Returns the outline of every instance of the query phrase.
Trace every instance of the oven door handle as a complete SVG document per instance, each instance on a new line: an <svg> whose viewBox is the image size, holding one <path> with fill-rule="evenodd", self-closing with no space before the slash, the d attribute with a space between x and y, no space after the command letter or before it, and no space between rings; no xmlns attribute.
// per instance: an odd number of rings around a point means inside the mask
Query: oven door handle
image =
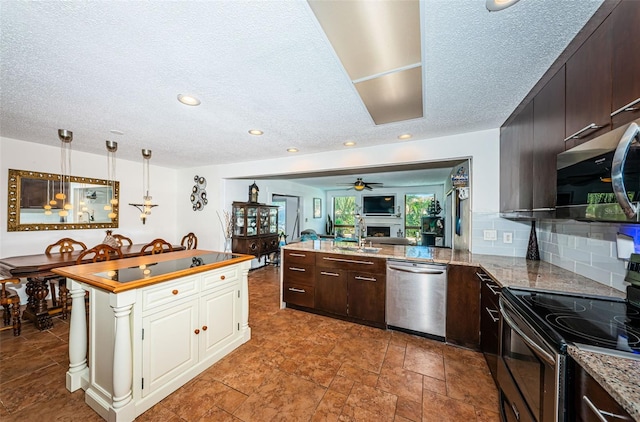
<svg viewBox="0 0 640 422"><path fill-rule="evenodd" d="M500 301L499 305L501 314L505 322L506 321L510 328L514 330L534 351L540 357L544 360L551 365L555 365L555 360L552 355L547 352L543 349L526 335L515 323L507 313L504 309L502 304Z"/></svg>

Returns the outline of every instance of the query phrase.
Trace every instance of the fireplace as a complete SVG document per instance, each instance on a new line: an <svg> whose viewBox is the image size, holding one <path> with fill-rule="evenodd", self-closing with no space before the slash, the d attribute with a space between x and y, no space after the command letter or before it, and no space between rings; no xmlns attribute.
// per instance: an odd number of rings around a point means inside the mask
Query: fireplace
<svg viewBox="0 0 640 422"><path fill-rule="evenodd" d="M390 226L367 226L366 233L367 237L390 237Z"/></svg>

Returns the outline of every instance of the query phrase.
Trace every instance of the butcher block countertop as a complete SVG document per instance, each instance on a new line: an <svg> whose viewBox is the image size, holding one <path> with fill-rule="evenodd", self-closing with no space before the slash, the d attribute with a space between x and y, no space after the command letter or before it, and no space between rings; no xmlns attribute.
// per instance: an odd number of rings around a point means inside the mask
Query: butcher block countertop
<svg viewBox="0 0 640 422"><path fill-rule="evenodd" d="M375 245L376 252L371 252L351 250L354 243L335 243L328 241L306 241L287 245L285 249L376 257L381 258L459 265L480 266L502 287L517 287L623 298L625 293L590 279L543 261L530 261L523 258L473 254L469 252L440 248L417 246L393 245ZM640 422L640 361L596 353L582 351L575 347L568 347L569 354L633 417Z"/></svg>

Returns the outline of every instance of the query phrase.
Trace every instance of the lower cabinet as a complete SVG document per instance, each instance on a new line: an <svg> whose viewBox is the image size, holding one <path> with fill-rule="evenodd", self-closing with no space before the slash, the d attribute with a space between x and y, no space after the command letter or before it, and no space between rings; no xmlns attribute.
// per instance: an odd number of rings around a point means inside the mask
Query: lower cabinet
<svg viewBox="0 0 640 422"><path fill-rule="evenodd" d="M630 421L634 420L622 407L616 400L611 397L607 391L576 362L572 359L568 359L571 366L573 382L568 383L570 389L568 395L570 402L570 420L585 422L596 422L605 420L616 421Z"/></svg>
<svg viewBox="0 0 640 422"><path fill-rule="evenodd" d="M285 249L283 265L283 301L290 305L299 306L325 314L380 327L385 327L386 260L387 259L358 255L321 253Z"/></svg>
<svg viewBox="0 0 640 422"><path fill-rule="evenodd" d="M480 280L481 286L481 311L480 348L483 353L495 382L496 379L497 362L499 351L499 327L500 315L498 302L501 288L493 279L482 270L478 268L476 272L476 277Z"/></svg>
<svg viewBox="0 0 640 422"><path fill-rule="evenodd" d="M476 350L480 349L480 282L476 275L477 267L473 266L449 265L448 270L446 323L446 333L445 337L447 342Z"/></svg>

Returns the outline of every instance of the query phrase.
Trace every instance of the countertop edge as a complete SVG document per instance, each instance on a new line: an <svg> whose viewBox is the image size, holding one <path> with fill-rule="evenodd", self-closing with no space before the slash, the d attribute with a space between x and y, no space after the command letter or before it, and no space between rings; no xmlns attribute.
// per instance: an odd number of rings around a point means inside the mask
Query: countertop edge
<svg viewBox="0 0 640 422"><path fill-rule="evenodd" d="M613 356L594 352L584 351L573 345L569 345L568 348L569 355L603 388L637 421L640 421L640 361Z"/></svg>

